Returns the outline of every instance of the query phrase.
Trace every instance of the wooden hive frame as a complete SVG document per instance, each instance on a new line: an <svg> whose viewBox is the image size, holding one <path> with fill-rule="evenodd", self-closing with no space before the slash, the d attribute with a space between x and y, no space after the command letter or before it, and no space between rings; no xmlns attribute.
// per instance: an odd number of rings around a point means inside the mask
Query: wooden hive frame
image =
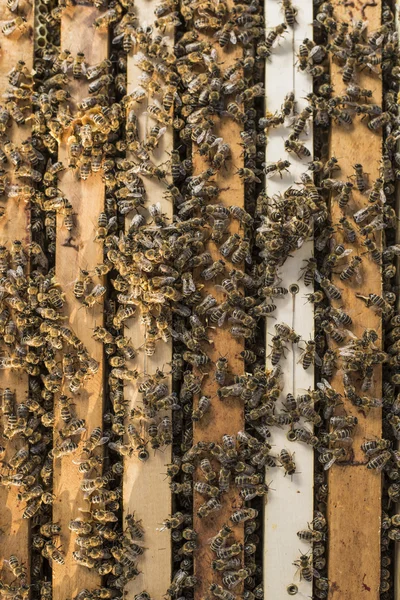
<svg viewBox="0 0 400 600"><path fill-rule="evenodd" d="M27 567L29 584L30 578L30 524L29 519L21 518L25 507L17 498L18 489L13 486L9 487L0 485L0 527L1 531L0 544L0 566L13 554ZM23 60L29 72L33 69L33 42L34 8L30 2L24 0L20 5L20 14L26 18L26 33L19 36L17 32L9 37L1 34L0 81L0 88L3 92L9 87L8 74L15 66L19 60ZM9 251L12 240L21 240L25 246L31 242L30 216L30 205L21 197L16 199L12 198L7 199L5 206L0 228L0 245L5 245ZM28 392L28 376L16 370L7 369L1 372L1 389L10 388L15 394L16 405L23 402ZM19 126L13 121L11 128L7 131L7 137L16 146L29 137L31 132L31 127L28 120L24 126ZM25 445L20 439L14 439L6 443L7 453L4 460L10 459L13 454ZM13 18L4 1L0 6L0 22L8 21ZM4 566L3 572L5 581L10 583L14 578L10 570ZM13 176L9 183L22 183Z"/></svg>
<svg viewBox="0 0 400 600"><path fill-rule="evenodd" d="M208 375L198 374L202 377L201 394L211 398L211 409L200 421L193 424L193 443L204 442L213 442L220 443L224 434L235 436L240 431L245 429L244 410L242 401L237 398L225 398L220 400L217 395L219 387L215 378L215 366L218 359L225 356L228 361L230 375L241 375L244 371L244 364L240 354L244 349L243 339L233 337L226 327L207 330L210 343L206 345L209 358L206 370ZM209 541L229 520L235 506L240 506L241 501L238 488L231 481L230 490L222 497L222 509L205 518L200 518L197 512L206 499L195 490L193 508L193 527L197 533L198 548L194 557L194 575L199 580L194 590L195 600L200 600L210 594L209 587L212 582L221 583L220 578L211 568L212 553L209 547ZM234 205L245 209L244 184L237 171L244 163L240 134L242 125L222 116L218 121L214 133L230 146L231 154L224 168L217 173L215 180L220 189L217 202L226 207ZM234 46L222 53L218 46L215 46L218 56L223 62L224 69L228 69L242 54L242 50ZM206 282L199 277L199 283L204 284L203 293L206 295L210 293L221 303L225 296L216 287L220 282L220 276L211 282ZM194 176L205 170L210 166L198 152L197 144L193 143L192 155ZM211 254L213 261L221 258L217 244L209 239L205 249ZM242 524L234 527L234 537L236 542L244 542L244 528ZM241 227L237 221L231 221L228 233L241 233ZM234 267L229 259L225 259L227 272ZM215 45L215 38L203 35L205 39ZM202 480L197 469L194 481ZM229 0L227 8L232 8L233 3Z"/></svg>
<svg viewBox="0 0 400 600"><path fill-rule="evenodd" d="M329 526L328 549L329 556L328 573L330 584L329 599L358 600L364 592L369 592L371 598L379 598L380 571L381 476L373 470L366 470L365 457L360 448L361 444L368 439L382 437L381 409L372 409L366 418L347 399L343 399L343 407L347 413L356 415L359 421L353 437L354 459L344 466L336 464L329 470L329 492L327 512ZM382 147L382 133L369 131L364 123L356 118L350 128L346 131L332 122L330 134L330 155L338 157L341 166L340 179L344 180L354 174L352 164L361 163L371 182L378 176ZM342 291L341 307L352 315L353 323L351 330L359 338L366 328L373 328L381 335L381 317L354 295L361 290L355 286L343 286L335 275L333 281ZM363 281L368 286L366 292L381 295L382 289L380 266L373 262L368 255L363 255ZM366 69L358 75L358 84L362 87L373 90L374 94L371 102L381 105L382 89L381 81ZM374 31L380 26L382 3L378 0L368 7L364 18L368 18L368 32ZM363 18L358 7L344 7L339 1L334 0L333 4L336 16L349 20ZM331 82L337 94L345 87L339 68L335 63L331 63ZM382 397L381 369L377 367L374 371L373 387L367 395ZM354 190L353 201L356 210L368 205L368 198ZM342 373L336 374L330 383L335 390L343 393ZM332 224L336 225L341 215L337 202L331 203ZM354 253L363 254L364 248L355 243ZM334 234L338 244L343 241L339 230ZM382 238L377 231L376 242L380 248Z"/></svg>
<svg viewBox="0 0 400 600"><path fill-rule="evenodd" d="M143 462L135 454L124 459L123 491L124 504L123 508L124 516L134 512L135 518L141 520L145 533L145 552L139 562L139 575L126 586L129 599L145 589L155 599L163 597L170 585L172 568L170 531L161 527L163 522L172 512L172 499L165 465L171 463L172 447L168 446L160 450L154 451L149 448L149 459ZM137 358L131 363L144 375L154 374L158 369L167 372L172 358L172 341L166 342L158 341L154 356L146 356L143 347L146 337L146 329L137 316L128 322L125 332L126 336L131 339L134 347L139 349ZM155 178L143 177L142 179L146 194L145 210L151 204L158 203L169 221L173 220L173 202L165 196L166 182ZM140 85L140 77L143 72L138 66L135 55L138 50L134 48L128 55L127 80L127 93L129 94ZM173 130L168 127L154 153L155 163L160 164L170 161L170 154L173 149ZM146 98L143 102L135 104L135 112L137 116L140 140L144 140L150 129L156 123L145 113L149 103ZM139 21L152 26L155 20L154 11L158 0L138 0L135 4L135 13ZM129 402L129 410L140 407L142 402L138 389L138 382L128 382L125 388L125 396ZM163 35L165 42L172 48L174 41L174 30L168 29ZM126 229L129 229L130 219L126 218ZM166 380L171 388L171 377L167 376ZM171 418L171 410L164 413Z"/></svg>
<svg viewBox="0 0 400 600"><path fill-rule="evenodd" d="M90 355L99 362L98 372L89 379L78 393L74 409L77 417L85 419L87 437L95 427L103 427L104 389L104 363L102 343L92 337L94 328L103 324L104 301L97 302L92 308L82 307L82 303L74 295L74 283L79 276L81 269L93 272L96 265L103 263L103 245L95 240L98 216L104 209L105 190L100 174L91 174L88 180L79 179L78 170L66 169L60 176L59 186L72 205L74 214L74 228L71 233L64 227L64 217L61 212L57 216L56 263L56 278L61 284L66 296L66 311L70 316L69 325L86 347ZM71 598L84 588L93 588L101 584L101 577L94 571L78 565L71 554L76 550L75 544L76 534L69 529L69 521L86 515L79 510L89 510L90 506L80 488L84 476L77 470L76 453L54 460L54 493L56 497L53 507L53 521L59 523L62 529L60 539L62 550L65 555L65 564L61 565L53 561L53 599L60 600ZM74 58L78 52L84 52L87 65L94 65L108 57L108 33L94 29L93 22L99 15L97 8L86 6L72 6L62 12L61 27L61 48L68 48ZM73 111L77 111L77 103L87 95L87 85L80 80L75 81L71 79L71 94L74 105ZM66 167L69 163L68 148L68 135L64 135L59 146L59 158ZM57 438L60 419L58 406L56 414L55 441ZM69 396L71 393L66 385L62 392ZM94 276L94 283L104 283Z"/></svg>

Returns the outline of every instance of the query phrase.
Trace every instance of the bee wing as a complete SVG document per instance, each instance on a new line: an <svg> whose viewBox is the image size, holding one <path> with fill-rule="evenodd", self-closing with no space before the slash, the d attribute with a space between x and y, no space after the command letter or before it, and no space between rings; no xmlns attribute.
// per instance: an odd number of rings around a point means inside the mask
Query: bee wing
<svg viewBox="0 0 400 600"><path fill-rule="evenodd" d="M147 93L145 89L143 87L139 86L133 90L133 91L130 96L131 96L132 100L139 101L146 97Z"/></svg>
<svg viewBox="0 0 400 600"><path fill-rule="evenodd" d="M334 406L327 405L324 409L323 412L323 416L325 420L330 419L333 415Z"/></svg>
<svg viewBox="0 0 400 600"><path fill-rule="evenodd" d="M317 282L320 283L322 279L322 277L318 270L316 269L314 272L314 277Z"/></svg>
<svg viewBox="0 0 400 600"><path fill-rule="evenodd" d="M317 45L312 48L309 54L309 58L311 58L321 50L321 46Z"/></svg>
<svg viewBox="0 0 400 600"><path fill-rule="evenodd" d="M336 458L334 455L331 460L327 462L324 466L324 470L329 470L329 468L336 462Z"/></svg>
<svg viewBox="0 0 400 600"><path fill-rule="evenodd" d="M177 340L181 340L181 334L176 331L173 329L171 329L170 332L171 332L171 336L175 339Z"/></svg>
<svg viewBox="0 0 400 600"><path fill-rule="evenodd" d="M356 269L355 275L355 279L358 284L361 285L363 281L363 278L360 270L358 269Z"/></svg>
<svg viewBox="0 0 400 600"><path fill-rule="evenodd" d="M335 315L331 315L333 316L331 317L336 325L336 326L341 327L342 323L341 323L339 318Z"/></svg>
<svg viewBox="0 0 400 600"><path fill-rule="evenodd" d="M340 442L340 444L349 445L351 445L353 442L353 438L349 436L344 438L343 438L339 440Z"/></svg>
<svg viewBox="0 0 400 600"><path fill-rule="evenodd" d="M219 137L220 138L216 138L210 146L211 148L215 146L220 146L223 142L223 138Z"/></svg>
<svg viewBox="0 0 400 600"><path fill-rule="evenodd" d="M301 354L300 353L299 361L298 359L297 363L303 362L302 361L307 352L307 350L303 350Z"/></svg>
<svg viewBox="0 0 400 600"><path fill-rule="evenodd" d="M236 35L234 31L231 31L230 34L230 41L234 46L237 42L237 38Z"/></svg>
<svg viewBox="0 0 400 600"><path fill-rule="evenodd" d="M324 386L328 388L332 389L332 387L328 381L325 379L323 377L321 381Z"/></svg>
<svg viewBox="0 0 400 600"><path fill-rule="evenodd" d="M104 287L100 284L96 284L93 288L91 292L92 295L99 293L102 291L102 287Z"/></svg>
<svg viewBox="0 0 400 600"><path fill-rule="evenodd" d="M68 72L69 69L70 71L71 64L68 60L64 60L61 65L61 70L64 74Z"/></svg>
<svg viewBox="0 0 400 600"><path fill-rule="evenodd" d="M349 255L353 252L353 249L346 249L340 256L340 258L345 257Z"/></svg>
<svg viewBox="0 0 400 600"><path fill-rule="evenodd" d="M374 226L376 230L381 230L385 228L386 226L386 225L379 214L378 216L373 219L370 224Z"/></svg>
<svg viewBox="0 0 400 600"><path fill-rule="evenodd" d="M159 139L164 135L167 130L167 127L163 127L161 128L160 128L158 133L157 135L157 139Z"/></svg>
<svg viewBox="0 0 400 600"><path fill-rule="evenodd" d="M151 76L147 73L141 73L138 79L139 81L145 85L149 83L151 79Z"/></svg>
<svg viewBox="0 0 400 600"><path fill-rule="evenodd" d="M84 463L88 461L87 456L86 458L74 459L72 460L73 464L79 465Z"/></svg>
<svg viewBox="0 0 400 600"><path fill-rule="evenodd" d="M322 360L320 356L315 352L314 353L314 358L315 364L319 365L317 366L322 366Z"/></svg>
<svg viewBox="0 0 400 600"><path fill-rule="evenodd" d="M222 316L220 318L217 323L219 327L223 327L222 326L225 320L227 313L228 312L224 312Z"/></svg>
<svg viewBox="0 0 400 600"><path fill-rule="evenodd" d="M362 208L354 213L353 216L354 221L358 224L362 222L366 217L368 213L366 208Z"/></svg>
<svg viewBox="0 0 400 600"><path fill-rule="evenodd" d="M96 443L96 447L103 445L106 443L110 440L110 437L108 436L104 436Z"/></svg>
<svg viewBox="0 0 400 600"><path fill-rule="evenodd" d="M347 329L345 329L346 334L353 339L355 340L359 339L357 337L354 333ZM349 346L345 346L344 348L351 347Z"/></svg>
<svg viewBox="0 0 400 600"><path fill-rule="evenodd" d="M383 406L383 400L380 398L371 398L370 401L372 407L377 408L378 408Z"/></svg>
<svg viewBox="0 0 400 600"><path fill-rule="evenodd" d="M203 181L198 184L198 185L193 188L193 193L196 194L200 193L200 192L204 186L206 182L204 181Z"/></svg>
<svg viewBox="0 0 400 600"><path fill-rule="evenodd" d="M339 245L334 237L331 237L329 241L329 247L331 252L335 251L333 250Z"/></svg>
<svg viewBox="0 0 400 600"><path fill-rule="evenodd" d="M380 449L378 448L369 448L365 453L367 457L371 457L376 454L380 452Z"/></svg>
<svg viewBox="0 0 400 600"><path fill-rule="evenodd" d="M72 435L77 435L85 431L86 431L87 428L84 426L81 427L75 430L74 431Z"/></svg>
<svg viewBox="0 0 400 600"><path fill-rule="evenodd" d="M340 356L347 357L354 357L354 351L350 348L345 347L340 349L339 348L339 352Z"/></svg>
<svg viewBox="0 0 400 600"><path fill-rule="evenodd" d="M142 51L138 51L133 57L134 62L137 63L141 61L146 60L146 56L145 55Z"/></svg>

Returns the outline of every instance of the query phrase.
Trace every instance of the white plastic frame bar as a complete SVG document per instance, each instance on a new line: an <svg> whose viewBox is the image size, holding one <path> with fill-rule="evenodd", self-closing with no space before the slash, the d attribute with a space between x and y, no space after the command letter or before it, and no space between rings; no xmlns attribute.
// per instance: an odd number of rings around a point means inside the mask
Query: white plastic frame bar
<svg viewBox="0 0 400 600"><path fill-rule="evenodd" d="M296 599L309 599L312 595L312 583L300 579L293 562L299 558L300 553L308 553L310 546L299 540L296 534L300 529L306 529L313 516L313 449L301 443L287 441L287 429L274 428L272 434L273 454L277 454L284 448L295 453L296 471L295 476L285 476L282 467L266 473L266 482L273 482L265 510L264 529L264 600L289 600L289 586L297 586ZM305 37L312 39L313 5L312 0L294 2L298 11L294 28L289 27L284 36L273 50L270 60L266 61L265 76L266 110L272 113L279 110L287 93L294 90L296 103L296 113L300 112L306 104L305 96L312 91L312 76L298 70L296 63L296 51ZM266 330L266 348L270 352L270 339L275 333L274 324L283 322L292 327L306 342L314 337L313 304L306 303L305 294L314 290L304 286L303 280L299 280L300 272L305 260L311 257L313 252L313 243L310 239L286 261L282 269L280 285L290 290L293 284L298 286L298 292L277 300L276 320L267 319ZM266 180L266 190L269 197L279 193L298 182L300 175L307 170L306 160L299 160L292 152L289 156L284 150L284 141L293 130L283 127L269 130L266 152L266 162L275 162L280 159L287 159L291 162L290 173L284 172L282 179L278 175ZM284 380L284 387L281 399L285 399L288 391L296 395L314 386L314 373L312 365L305 371L299 361L302 349L293 345L281 360ZM267 31L285 20L281 4L275 0L265 0L265 19ZM312 131L309 131L304 142L312 154L313 148Z"/></svg>

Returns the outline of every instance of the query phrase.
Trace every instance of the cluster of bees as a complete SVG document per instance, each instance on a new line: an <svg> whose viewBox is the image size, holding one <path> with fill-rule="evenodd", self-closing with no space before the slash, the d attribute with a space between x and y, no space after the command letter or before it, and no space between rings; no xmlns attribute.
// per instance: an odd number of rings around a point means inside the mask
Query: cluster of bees
<svg viewBox="0 0 400 600"><path fill-rule="evenodd" d="M27 570L26 568L15 555L10 555L8 560L4 561L13 578L13 584L7 584L0 580L0 590L4 597L25 599L29 598L30 588L27 577ZM45 592L42 597L46 598L50 598Z"/></svg>
<svg viewBox="0 0 400 600"><path fill-rule="evenodd" d="M94 28L110 31L113 49L110 58L89 66L84 55L50 45L37 51L33 75L21 60L11 72L0 110L0 194L11 203L15 197L30 204L32 241L26 248L18 240L0 248L0 301L1 367L29 375L29 396L17 399L12 388L2 390L2 485L16 487L32 526L32 573L40 599L51 598L51 584L44 575L44 561L64 564L59 525L51 521L53 460L72 454L82 476L81 487L88 503L68 526L77 535L73 560L103 577L104 587L78 592L77 600L122 597L124 585L138 574L145 533L133 514L121 519L122 478L125 456L147 461L150 454L172 444L172 461L167 467L175 510L162 524L172 532L174 571L168 596L191 598L199 580L193 573L193 557L200 546L194 520L211 520L226 507L228 492L235 488L240 503L211 541L209 595L222 599L263 600L259 554L262 507L269 492L264 470L280 468L292 479L298 472L293 452L285 448L273 449L273 428L288 428L288 441L308 444L317 450L316 511L309 527L296 535L312 545L312 553L302 554L295 562L301 580L314 581L315 598L328 598L325 555L327 486L323 475L335 462L350 461L357 416L334 410L346 400L362 414L384 407L384 438L363 443L367 468L384 472L389 503L400 501L399 456L389 438L400 439L399 354L400 322L392 289L400 247L395 240L394 188L399 177L397 100L398 46L392 11L385 6L382 27L370 33L362 20L350 23L337 19L329 1L316 7L315 41L304 40L298 50L298 68L314 77L315 85L304 110L297 112L295 95L288 91L277 114L263 112L263 64L296 25L296 8L287 0L282 3L282 23L266 29L259 0L246 3L163 1L156 8L153 28L138 22L132 1L94 2L100 12ZM105 209L98 217L95 240L104 247L104 262L77 273L73 293L86 310L105 302L105 324L94 329L92 337L103 344L108 367L107 392L109 407L102 426L88 433L85 420L75 415L72 395L77 397L100 367L69 326L63 292L55 280L53 268L57 226L66 228L73 244L76 223L68 193L57 188L58 174L69 168L83 181L100 172L106 191ZM286 323L276 323L266 368L261 329L288 291L280 283L286 260L314 233L316 254L298 274L311 289L306 299L315 305L316 338L305 341ZM384 136L384 153L378 177L370 181L361 164L354 165L354 177L341 180L339 159L329 156L321 140L332 121L347 129L359 118L370 132ZM214 403L232 399L244 405L245 429L212 442L193 442L193 428L212 422ZM288 395L280 406L286 352L299 347L303 369L315 364L321 377L316 389ZM383 318L386 348L381 350L379 332L368 328L359 339L351 331L352 317L340 307L344 286L349 286L357 297ZM241 165L234 164L245 188L245 206L221 204L219 196L233 168L234 150L221 135L220 123L240 125ZM223 328L243 343L243 373L231 373L229 359L222 356L211 365L209 328ZM400 540L398 515L384 514L382 531L382 599L390 590L390 542ZM148 375L132 367L136 355L154 356L158 345L173 342L171 369ZM263 178L285 177L292 155L306 162L299 183L270 198L263 186ZM270 130L290 123L292 129L281 150L289 157L266 165L264 150ZM14 555L7 564L17 583L0 582L0 592L11 598L27 598L26 569ZM383 293L356 294L366 261L372 261L382 269ZM384 108L374 103L372 91L358 86L359 71L384 72ZM174 209L173 220L168 219L155 199L146 198L144 179L157 180ZM143 347L136 349L124 334L124 325L135 316L146 329ZM158 164L155 155L168 129L179 141L167 164ZM142 73L137 87L128 94L126 80L127 56L131 56ZM24 17L13 15L1 31L8 36L27 34ZM20 127L29 121L32 134L17 147L8 137L9 125ZM314 121L319 158L313 161L304 141L310 123ZM130 412L124 393L124 384L136 385L143 401ZM375 373L383 364L385 375L383 398L370 397ZM72 108L70 80L88 86L88 95ZM329 79L329 61L336 62L342 71L343 90L334 89ZM58 24L68 2L49 8L46 18L50 29ZM143 136L137 114L146 98L150 128ZM209 376L217 382L216 399L203 393L203 378ZM329 202L337 203L342 216L336 226L330 221ZM68 165L57 161L58 144L67 140ZM357 192L366 196L367 207L353 211L353 196ZM343 378L343 394L329 383L340 368ZM173 46L164 35L182 24ZM192 513L194 495L202 497L194 518ZM230 60L230 51L241 46L240 58ZM145 590L135 600L150 600ZM385 236L383 250L377 240Z"/></svg>
<svg viewBox="0 0 400 600"><path fill-rule="evenodd" d="M74 519L69 524L70 530L77 534L75 541L77 548L73 553L74 560L80 565L88 569L95 569L100 576L113 575L112 585L113 591L109 588L94 590L82 590L78 595L79 600L90 598L109 598L118 596L118 590L122 592L127 582L138 575L137 562L139 556L143 554L145 548L141 545L144 535L143 528L132 513L125 517L126 529L122 534L114 529L114 525L118 520L116 502L121 496L121 489L110 490L105 487L107 480L107 474L96 478L83 480L81 488L86 492L89 501L94 505L105 507L90 510L90 519ZM117 472L114 467L109 474L111 478ZM118 466L123 468L121 462Z"/></svg>

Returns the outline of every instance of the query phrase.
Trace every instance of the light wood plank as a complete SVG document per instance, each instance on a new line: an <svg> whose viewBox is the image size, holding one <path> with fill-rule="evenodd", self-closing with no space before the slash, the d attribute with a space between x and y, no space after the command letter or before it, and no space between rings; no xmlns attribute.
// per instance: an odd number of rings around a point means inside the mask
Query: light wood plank
<svg viewBox="0 0 400 600"><path fill-rule="evenodd" d="M144 462L140 461L136 454L124 458L123 493L124 515L135 512L135 518L141 520L144 531L145 551L138 561L139 575L128 584L125 589L127 600L133 600L134 596L145 589L153 599L157 600L163 597L170 585L172 564L170 531L166 529L162 530L162 522L172 513L172 500L165 465L171 462L172 450L171 445L156 451L149 449L149 458ZM139 321L139 317L135 317L126 324L125 335L132 340L133 346L139 349L137 358L131 362L130 368L136 368L143 374L153 374L159 369L168 372L168 365L172 358L172 342L157 341L155 354L150 357L145 355L143 348L145 337L145 327ZM146 191L146 206L160 202L162 212L171 220L173 212L173 203L164 196L166 183L155 178L141 177ZM170 153L173 148L173 130L168 127L151 159L157 164L166 163L170 158ZM157 0L138 0L135 4L135 13L140 24L152 25L155 19L154 10L158 3ZM145 113L149 103L146 99L135 107L138 122L140 139L142 142L156 122ZM134 56L137 51L133 50L128 56L127 81L127 89L128 95L140 84L140 76L144 74L135 61ZM138 382L128 382L125 386L125 398L129 401L128 410L142 406L142 395L138 393ZM162 35L169 48L173 46L174 32L170 28ZM138 420L129 420L136 426L140 426ZM130 217L126 217L126 227L129 228ZM171 411L161 413L171 418ZM171 381L168 376L165 381L170 387Z"/></svg>
<svg viewBox="0 0 400 600"><path fill-rule="evenodd" d="M288 599L287 586L294 583L303 597L312 595L312 584L295 576L296 568L292 563L299 558L299 548L305 554L311 546L297 539L296 532L307 527L307 523L312 520L313 506L313 449L302 443L291 443L287 438L287 429L272 428L272 443L276 455L283 448L295 453L297 472L293 477L286 476L283 469L266 470L266 483L273 481L265 509L264 524L264 593L266 600L284 600ZM266 110L272 113L279 111L286 94L292 90L295 94L297 114L306 106L305 96L312 91L312 79L307 73L298 71L296 53L299 45L305 37L312 39L312 20L313 8L311 3L297 3L297 23L293 29L289 27L278 47L274 49L270 60L266 62L265 70ZM292 326L305 342L314 337L313 307L311 303L305 303L304 295L313 291L304 285L303 279L299 280L300 270L313 253L313 240L308 240L288 258L282 268L280 285L290 290L292 284L300 286L297 294L288 294L285 298L276 300L277 309L274 313L275 320L266 318L266 339L267 351L271 351L270 340L275 334L274 324L282 322ZM287 159L291 162L290 173L284 173L282 179L278 176L265 180L266 190L269 197L285 190L300 180L300 175L307 170L306 160L300 160L292 152L289 156L284 150L284 140L293 132L288 127L269 129L266 151L266 162L274 162L279 159ZM292 345L280 363L284 373L281 399L284 400L288 391L295 396L314 386L314 371L312 367L305 371L298 361L304 344ZM274 0L265 0L265 15L267 29L283 22L282 6ZM312 131L307 136L303 135L301 139L312 154L313 148ZM283 405L278 401L278 409Z"/></svg>
<svg viewBox="0 0 400 600"><path fill-rule="evenodd" d="M328 521L329 525L328 551L329 555L328 576L330 583L329 597L333 600L359 600L367 584L370 599L379 598L380 567L381 476L375 472L354 464L342 466L336 464L329 471ZM353 173L352 164L361 163L371 182L378 176L381 154L382 132L372 133L356 118L352 127L348 129L331 124L330 155L338 157L342 170L339 175L343 181ZM353 321L352 332L359 337L366 328L374 328L381 336L381 317L355 297L355 292L382 294L380 267L364 254L362 263L364 287L344 286L337 276L332 279L342 291L341 305L346 312L351 311ZM381 436L381 411L373 408L366 418L345 398L343 405L346 412L357 416L359 421L353 437L354 463L366 460L359 446L366 440ZM373 90L373 103L381 104L382 86L379 78L368 73L367 69L357 76L357 82L361 87ZM375 31L380 26L381 4L379 0L367 9L368 32ZM337 15L348 20L362 18L357 7L345 8L338 0L333 3ZM381 369L375 368L373 386L368 395L375 397L381 397ZM332 84L337 92L343 88L342 76L336 64L331 64ZM367 198L355 191L353 195L353 209L357 210L368 204ZM337 372L330 383L337 392L343 393L342 373ZM336 225L341 215L337 202L333 202L331 208L332 222ZM353 245L353 254L361 254L365 249L358 244ZM380 248L381 242L380 235L375 233L375 241ZM338 243L343 242L339 231L334 235ZM359 516L363 513L363 505L368 509L367 518Z"/></svg>
<svg viewBox="0 0 400 600"><path fill-rule="evenodd" d="M104 209L104 188L100 174L92 175L85 181L78 179L77 171L66 169L60 176L59 186L73 206L75 227L72 232L73 239L69 242L70 234L63 225L63 215L57 215L56 276L66 295L65 311L69 318L68 324L89 351L89 355L99 362L99 371L88 380L75 398L76 404L75 409L77 417L85 419L88 434L97 426L102 426L104 382L103 348L101 343L94 340L92 336L94 327L103 325L103 303L99 302L91 309L81 308L83 304L73 295L73 282L77 279L80 269L93 270L96 265L103 262L103 248L101 243L95 241L98 214ZM79 508L87 510L89 506L80 489L80 484L83 478L73 461L75 454L54 460L54 493L56 497L53 507L53 521L59 523L62 529L60 540L65 557L65 565L53 564L53 600L62 600L74 597L80 589L100 586L101 578L96 572L77 565L71 554L76 548L75 543L76 535L68 529L69 521L83 515ZM92 24L99 14L96 8L85 6L75 6L63 11L61 26L61 47L69 49L74 57L80 51L84 52L87 64L95 65L108 56L107 32L96 31ZM87 95L87 85L82 81L73 81L71 77L69 90L74 103L73 113L76 109L76 103ZM59 160L68 166L67 135L59 147ZM64 393L71 395L66 384ZM58 409L55 416L59 419ZM94 278L96 283L102 283Z"/></svg>
<svg viewBox="0 0 400 600"><path fill-rule="evenodd" d="M26 565L29 578L30 552L30 521L22 518L26 503L18 501L17 496L19 489L11 485L10 489L0 485L0 527L1 531L0 540L0 566L13 554ZM9 37L0 34L0 88L3 94L9 87L8 74L16 65L19 60L24 60L28 70L33 69L33 55L32 32L34 17L33 5L25 0L20 5L21 15L25 16L27 29L26 33L22 35L16 33ZM5 245L9 249L13 240L21 240L25 246L31 242L29 205L21 198L1 198L0 206L6 208L0 223L0 245ZM12 371L6 370L1 372L1 388L10 388L15 394L16 404L24 402L28 389L28 376L20 373L16 370ZM17 146L30 136L31 131L30 122L20 128L14 121L7 132L8 139ZM8 461L24 444L21 439L16 438L8 442L2 439L0 443L8 449L4 460ZM0 4L0 24L12 20L13 15L7 8L5 2ZM9 569L5 566L2 572L2 581L9 584L15 578ZM21 184L21 180L17 180L10 169L10 183L16 183ZM1 105L5 104L6 100L1 98Z"/></svg>

